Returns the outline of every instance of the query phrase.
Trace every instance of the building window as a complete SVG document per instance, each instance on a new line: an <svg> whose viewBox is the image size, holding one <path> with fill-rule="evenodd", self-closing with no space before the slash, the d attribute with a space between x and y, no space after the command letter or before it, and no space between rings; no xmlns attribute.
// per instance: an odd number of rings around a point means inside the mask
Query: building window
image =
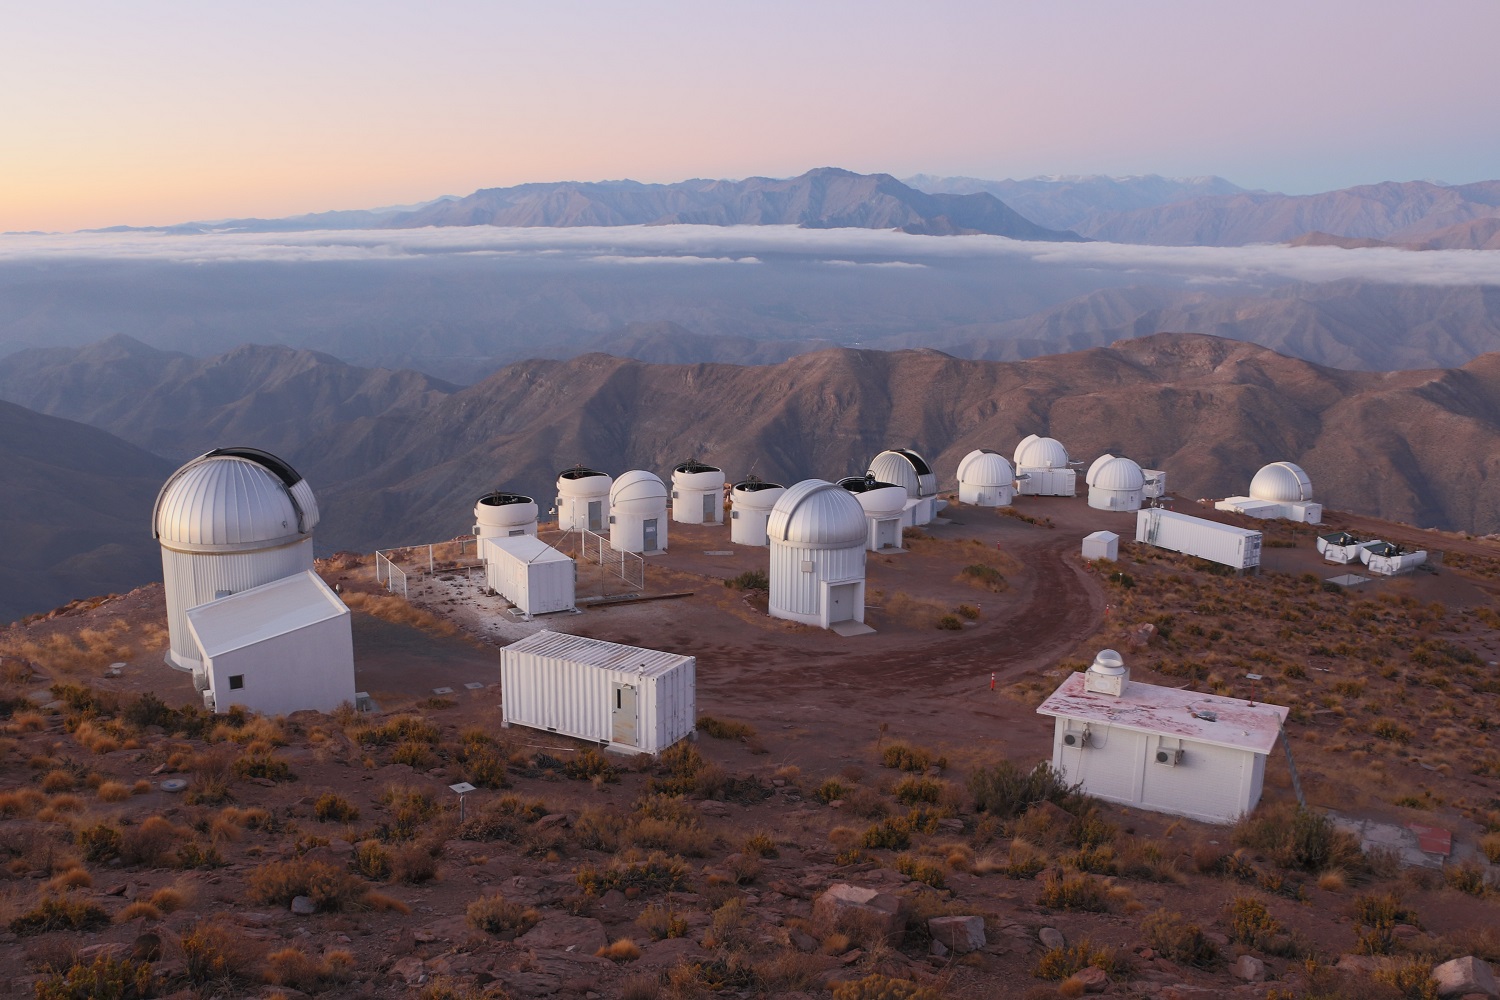
<svg viewBox="0 0 1500 1000"><path fill-rule="evenodd" d="M231 690L238 690L244 688L244 675L230 675L229 680L229 686Z"/></svg>

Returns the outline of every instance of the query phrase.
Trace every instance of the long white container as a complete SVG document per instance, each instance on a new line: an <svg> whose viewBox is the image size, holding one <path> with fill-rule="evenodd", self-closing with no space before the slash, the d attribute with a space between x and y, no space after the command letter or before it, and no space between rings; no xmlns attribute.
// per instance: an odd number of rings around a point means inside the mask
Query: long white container
<svg viewBox="0 0 1500 1000"><path fill-rule="evenodd" d="M1074 496L1076 492L1077 472L1070 468L1018 468L1018 494L1026 496ZM1027 479L1019 479L1020 475L1025 475Z"/></svg>
<svg viewBox="0 0 1500 1000"><path fill-rule="evenodd" d="M1208 560L1242 571L1257 568L1261 562L1262 532L1240 528L1158 508L1145 508L1138 512L1135 540Z"/></svg>
<svg viewBox="0 0 1500 1000"><path fill-rule="evenodd" d="M620 751L656 753L695 733L696 717L695 657L641 648L544 630L501 649L502 726L520 725L605 744Z"/></svg>
<svg viewBox="0 0 1500 1000"><path fill-rule="evenodd" d="M481 557L485 565L486 585L516 606L528 619L536 615L573 610L575 606L576 567L572 558L530 535L505 536L479 539Z"/></svg>

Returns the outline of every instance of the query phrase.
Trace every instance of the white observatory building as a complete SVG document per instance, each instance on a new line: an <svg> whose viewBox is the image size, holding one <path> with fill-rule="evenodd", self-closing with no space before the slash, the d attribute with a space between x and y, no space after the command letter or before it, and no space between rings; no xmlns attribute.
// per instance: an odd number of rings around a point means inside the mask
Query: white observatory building
<svg viewBox="0 0 1500 1000"><path fill-rule="evenodd" d="M772 616L830 629L843 622L863 623L865 603L865 563L868 528L864 509L850 491L828 482L816 479L803 481L786 490L773 507L768 524L770 551L769 612Z"/></svg>
<svg viewBox="0 0 1500 1000"><path fill-rule="evenodd" d="M1032 434L1022 440L1015 451L1013 464L1016 472L1019 493L1024 496L1075 496L1077 472L1071 467L1068 451L1057 439Z"/></svg>
<svg viewBox="0 0 1500 1000"><path fill-rule="evenodd" d="M1140 509L1145 499L1146 477L1141 467L1130 459L1106 454L1099 457L1090 467L1085 477L1088 488L1088 505L1096 509L1116 511L1135 511Z"/></svg>
<svg viewBox="0 0 1500 1000"><path fill-rule="evenodd" d="M636 470L625 473L615 480L609 494L609 540L611 547L619 551L647 554L667 551L668 545L668 490L660 478L649 471Z"/></svg>
<svg viewBox="0 0 1500 1000"><path fill-rule="evenodd" d="M613 481L607 474L579 465L559 473L556 485L557 491L556 506L560 531L590 531L603 534L609 524L609 500Z"/></svg>
<svg viewBox="0 0 1500 1000"><path fill-rule="evenodd" d="M907 497L903 522L910 527L932 523L943 504L936 498L937 488L936 478L929 465L921 455L911 449L895 449L881 452L870 463L867 474L878 481L903 487Z"/></svg>
<svg viewBox="0 0 1500 1000"><path fill-rule="evenodd" d="M1231 823L1254 808L1262 795L1266 763L1290 711L1284 707L1132 681L1119 652L1102 649L1088 671L1071 673L1036 711L1054 718L1052 766L1070 783L1080 783L1083 792L1119 804L1221 824Z"/></svg>
<svg viewBox="0 0 1500 1000"><path fill-rule="evenodd" d="M868 524L867 549L874 552L902 548L902 518L908 498L904 489L898 485L880 482L868 475L863 477L852 477L841 480L838 485L853 494L863 510Z"/></svg>
<svg viewBox="0 0 1500 1000"><path fill-rule="evenodd" d="M1216 509L1236 512L1257 518L1282 518L1310 524L1321 523L1322 505L1312 501L1313 494L1311 480L1303 469L1291 462L1277 462L1262 467L1251 480L1248 497L1231 497L1217 503Z"/></svg>
<svg viewBox="0 0 1500 1000"><path fill-rule="evenodd" d="M672 476L672 521L689 524L721 524L724 519L724 487L727 479L721 469L699 462L695 459L680 464L674 468Z"/></svg>
<svg viewBox="0 0 1500 1000"><path fill-rule="evenodd" d="M736 544L766 547L769 543L767 528L771 510L787 489L780 484L764 482L753 476L748 477L735 485L731 491L731 541Z"/></svg>
<svg viewBox="0 0 1500 1000"><path fill-rule="evenodd" d="M472 532L477 539L520 536L524 535L537 536L539 508L532 497L496 491L482 496L476 503L474 510L475 521Z"/></svg>
<svg viewBox="0 0 1500 1000"><path fill-rule="evenodd" d="M218 448L187 463L168 479L158 496L153 518L153 531L162 548L169 634L168 664L191 672L208 708L222 713L236 706L277 715L305 709L331 711L356 697L350 611L313 569L312 529L318 522L317 504L309 487L288 463L256 448Z"/></svg>
<svg viewBox="0 0 1500 1000"><path fill-rule="evenodd" d="M235 447L215 449L185 464L168 479L159 493L153 516L153 533L161 546L170 643L166 661L176 668L202 674L202 655L188 627L188 609L313 569L312 531L320 516L311 488L289 464L261 450Z"/></svg>
<svg viewBox="0 0 1500 1000"><path fill-rule="evenodd" d="M1015 472L1012 464L1000 454L980 449L972 451L959 463L957 472L959 484L959 502L984 507L1003 507L1012 504L1015 491Z"/></svg>

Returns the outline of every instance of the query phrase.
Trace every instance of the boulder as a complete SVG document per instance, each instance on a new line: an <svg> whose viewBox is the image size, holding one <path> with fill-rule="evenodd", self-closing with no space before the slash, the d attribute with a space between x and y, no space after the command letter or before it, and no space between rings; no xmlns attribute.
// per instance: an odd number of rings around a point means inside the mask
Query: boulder
<svg viewBox="0 0 1500 1000"><path fill-rule="evenodd" d="M576 952L591 956L609 943L603 924L597 919L564 915L547 916L525 934L516 939L516 943L529 948Z"/></svg>
<svg viewBox="0 0 1500 1000"><path fill-rule="evenodd" d="M1456 997L1468 994L1480 994L1487 997L1500 997L1500 988L1488 963L1471 955L1458 958L1438 965L1432 970L1431 977L1437 984L1439 997Z"/></svg>
<svg viewBox="0 0 1500 1000"><path fill-rule="evenodd" d="M300 915L311 915L317 912L317 906L311 898L299 895L293 898L290 905L290 910L293 914Z"/></svg>
<svg viewBox="0 0 1500 1000"><path fill-rule="evenodd" d="M928 927L933 939L940 942L947 948L957 954L964 954L983 949L987 944L983 918L978 916L943 916L929 919Z"/></svg>
<svg viewBox="0 0 1500 1000"><path fill-rule="evenodd" d="M1082 989L1083 993L1103 993L1108 987L1108 976L1101 968L1089 966L1069 977L1069 981Z"/></svg>
<svg viewBox="0 0 1500 1000"><path fill-rule="evenodd" d="M841 883L832 886L817 898L813 907L814 918L825 921L832 926L853 926L868 930L893 943L898 943L904 932L906 920L902 899L895 895L872 889Z"/></svg>
<svg viewBox="0 0 1500 1000"><path fill-rule="evenodd" d="M1042 927L1037 934L1042 945L1049 950L1062 948L1066 946L1066 939L1060 931L1052 927Z"/></svg>
<svg viewBox="0 0 1500 1000"><path fill-rule="evenodd" d="M1246 954L1238 957L1231 969L1232 974L1237 978L1246 982L1260 982L1264 980L1266 975L1264 962L1253 956Z"/></svg>

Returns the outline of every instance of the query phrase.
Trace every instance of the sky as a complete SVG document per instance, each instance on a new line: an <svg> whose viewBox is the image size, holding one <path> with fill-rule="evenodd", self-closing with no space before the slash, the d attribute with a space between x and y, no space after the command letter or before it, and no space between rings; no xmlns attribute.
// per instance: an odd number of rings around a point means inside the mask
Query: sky
<svg viewBox="0 0 1500 1000"><path fill-rule="evenodd" d="M1498 0L1264 2L1250 5L1181 0L903 3L885 2L619 3L344 0L191 3L62 0L29 6L0 32L0 231L56 231L385 206L529 181L786 176L829 164L867 172L1012 177L1054 174L1221 175L1245 187L1305 193L1385 180L1430 179L1456 183L1500 177L1500 61L1492 50L1500 29Z"/></svg>

